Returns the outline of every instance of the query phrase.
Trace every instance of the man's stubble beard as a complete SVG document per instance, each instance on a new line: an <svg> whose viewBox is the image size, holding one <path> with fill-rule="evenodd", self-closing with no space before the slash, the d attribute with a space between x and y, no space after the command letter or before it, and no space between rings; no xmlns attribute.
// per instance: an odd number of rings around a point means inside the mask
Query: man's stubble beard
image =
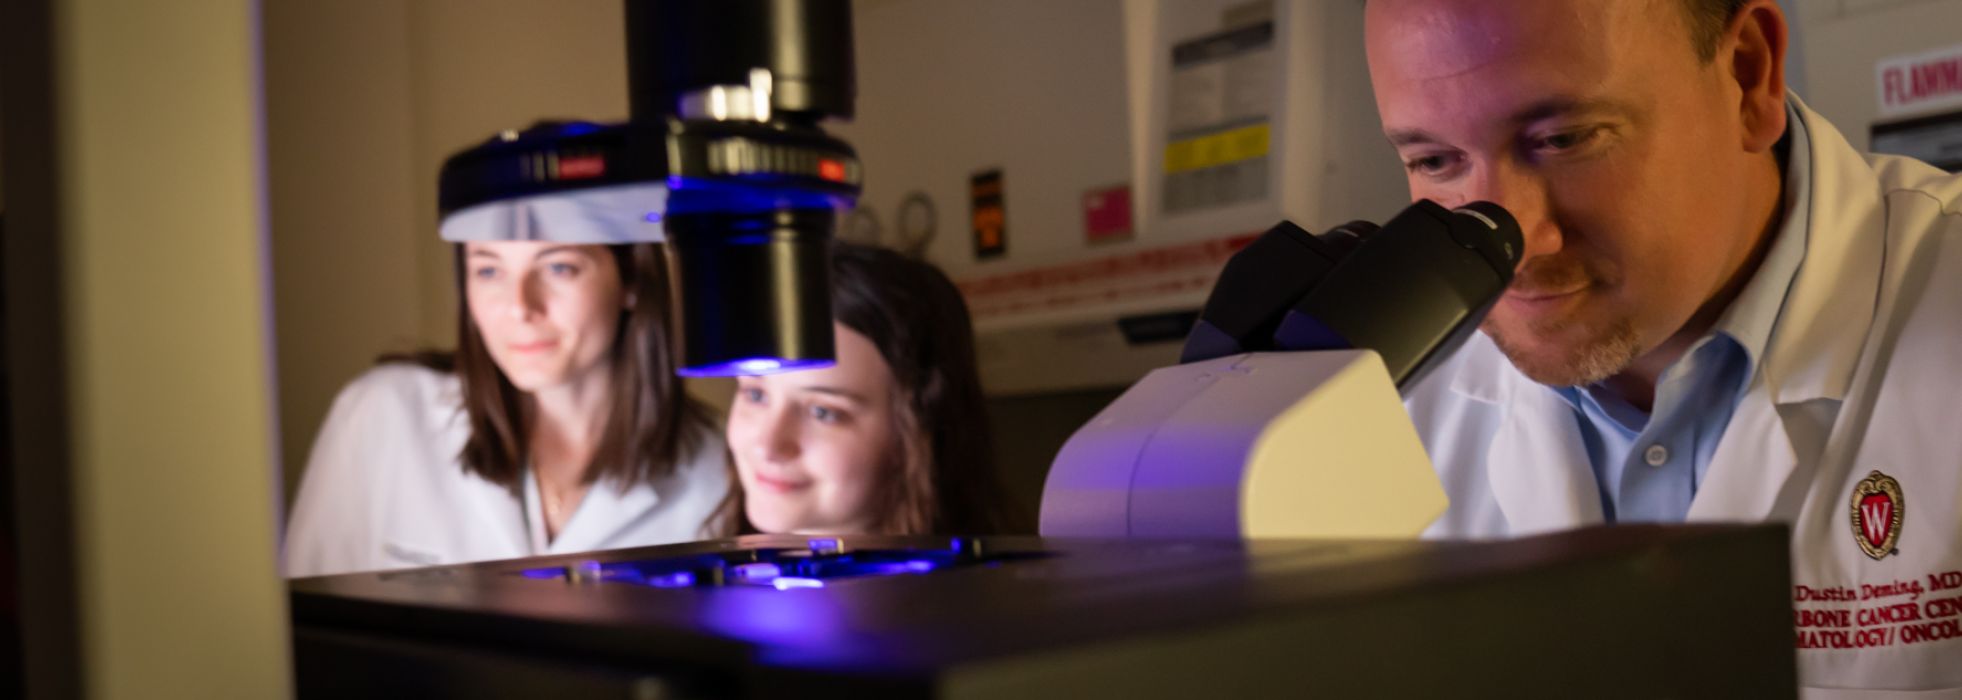
<svg viewBox="0 0 1962 700"><path fill-rule="evenodd" d="M1501 329L1489 314L1480 326L1517 370L1539 384L1551 386L1582 386L1602 381L1627 369L1641 353L1640 341L1631 319L1624 315L1589 326L1586 321L1567 317L1522 320L1523 328ZM1592 271L1578 256L1562 256L1534 260L1520 270L1511 287L1525 293L1558 291L1580 287L1593 287L1588 293L1598 293L1601 276ZM1551 338L1576 337L1583 339L1578 343L1563 347L1545 341ZM1553 356L1530 352L1533 346L1555 349Z"/></svg>
<svg viewBox="0 0 1962 700"><path fill-rule="evenodd" d="M1584 339L1577 347L1563 348L1554 357L1528 352L1528 345L1499 327L1489 316L1480 326L1517 370L1537 383L1556 387L1589 385L1602 381L1627 369L1640 354L1640 343L1632 322L1625 317L1612 320L1599 329L1588 329ZM1560 320L1527 323L1523 334L1535 338L1557 337L1571 322Z"/></svg>

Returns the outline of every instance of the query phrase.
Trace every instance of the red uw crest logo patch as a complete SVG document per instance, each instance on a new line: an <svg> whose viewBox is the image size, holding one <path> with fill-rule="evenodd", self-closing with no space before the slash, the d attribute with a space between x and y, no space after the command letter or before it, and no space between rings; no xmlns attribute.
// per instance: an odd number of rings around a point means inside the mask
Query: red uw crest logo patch
<svg viewBox="0 0 1962 700"><path fill-rule="evenodd" d="M1851 497L1852 525L1856 542L1870 558L1878 560L1896 552L1904 516L1904 494L1898 481L1876 470L1856 484Z"/></svg>

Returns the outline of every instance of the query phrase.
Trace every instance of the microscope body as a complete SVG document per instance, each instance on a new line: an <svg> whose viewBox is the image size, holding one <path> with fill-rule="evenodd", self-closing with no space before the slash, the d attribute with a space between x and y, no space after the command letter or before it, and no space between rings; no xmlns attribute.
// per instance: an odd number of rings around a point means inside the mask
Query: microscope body
<svg viewBox="0 0 1962 700"><path fill-rule="evenodd" d="M1146 376L1078 431L1063 447L1050 471L1044 491L1040 527L1043 536L1129 537L1284 538L1299 537L1412 538L1442 513L1449 502L1381 359L1369 349L1324 351L1247 353L1159 369Z"/></svg>

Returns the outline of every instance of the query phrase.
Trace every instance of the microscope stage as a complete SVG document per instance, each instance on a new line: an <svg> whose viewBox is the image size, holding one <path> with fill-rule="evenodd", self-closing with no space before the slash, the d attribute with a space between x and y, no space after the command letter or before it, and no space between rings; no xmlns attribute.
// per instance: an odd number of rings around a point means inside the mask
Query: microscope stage
<svg viewBox="0 0 1962 700"><path fill-rule="evenodd" d="M296 580L291 585L300 694L325 697L374 692L516 696L594 692L637 697L893 696L914 697L1235 697L1253 693L1394 695L1505 691L1658 696L1791 693L1795 677L1785 531L1777 526L1621 526L1494 542L1336 541L1185 541L763 536L585 554ZM1667 674L1625 673L1652 663L1669 665Z"/></svg>

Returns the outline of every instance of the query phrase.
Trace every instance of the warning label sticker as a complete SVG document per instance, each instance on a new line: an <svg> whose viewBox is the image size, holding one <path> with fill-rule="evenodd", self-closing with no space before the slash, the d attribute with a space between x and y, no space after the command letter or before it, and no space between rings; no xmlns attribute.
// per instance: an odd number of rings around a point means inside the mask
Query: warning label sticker
<svg viewBox="0 0 1962 700"><path fill-rule="evenodd" d="M1259 200L1267 195L1269 175L1270 126L1279 92L1276 73L1275 25L1271 18L1182 42L1172 47L1166 144L1163 156L1163 207L1168 214Z"/></svg>

